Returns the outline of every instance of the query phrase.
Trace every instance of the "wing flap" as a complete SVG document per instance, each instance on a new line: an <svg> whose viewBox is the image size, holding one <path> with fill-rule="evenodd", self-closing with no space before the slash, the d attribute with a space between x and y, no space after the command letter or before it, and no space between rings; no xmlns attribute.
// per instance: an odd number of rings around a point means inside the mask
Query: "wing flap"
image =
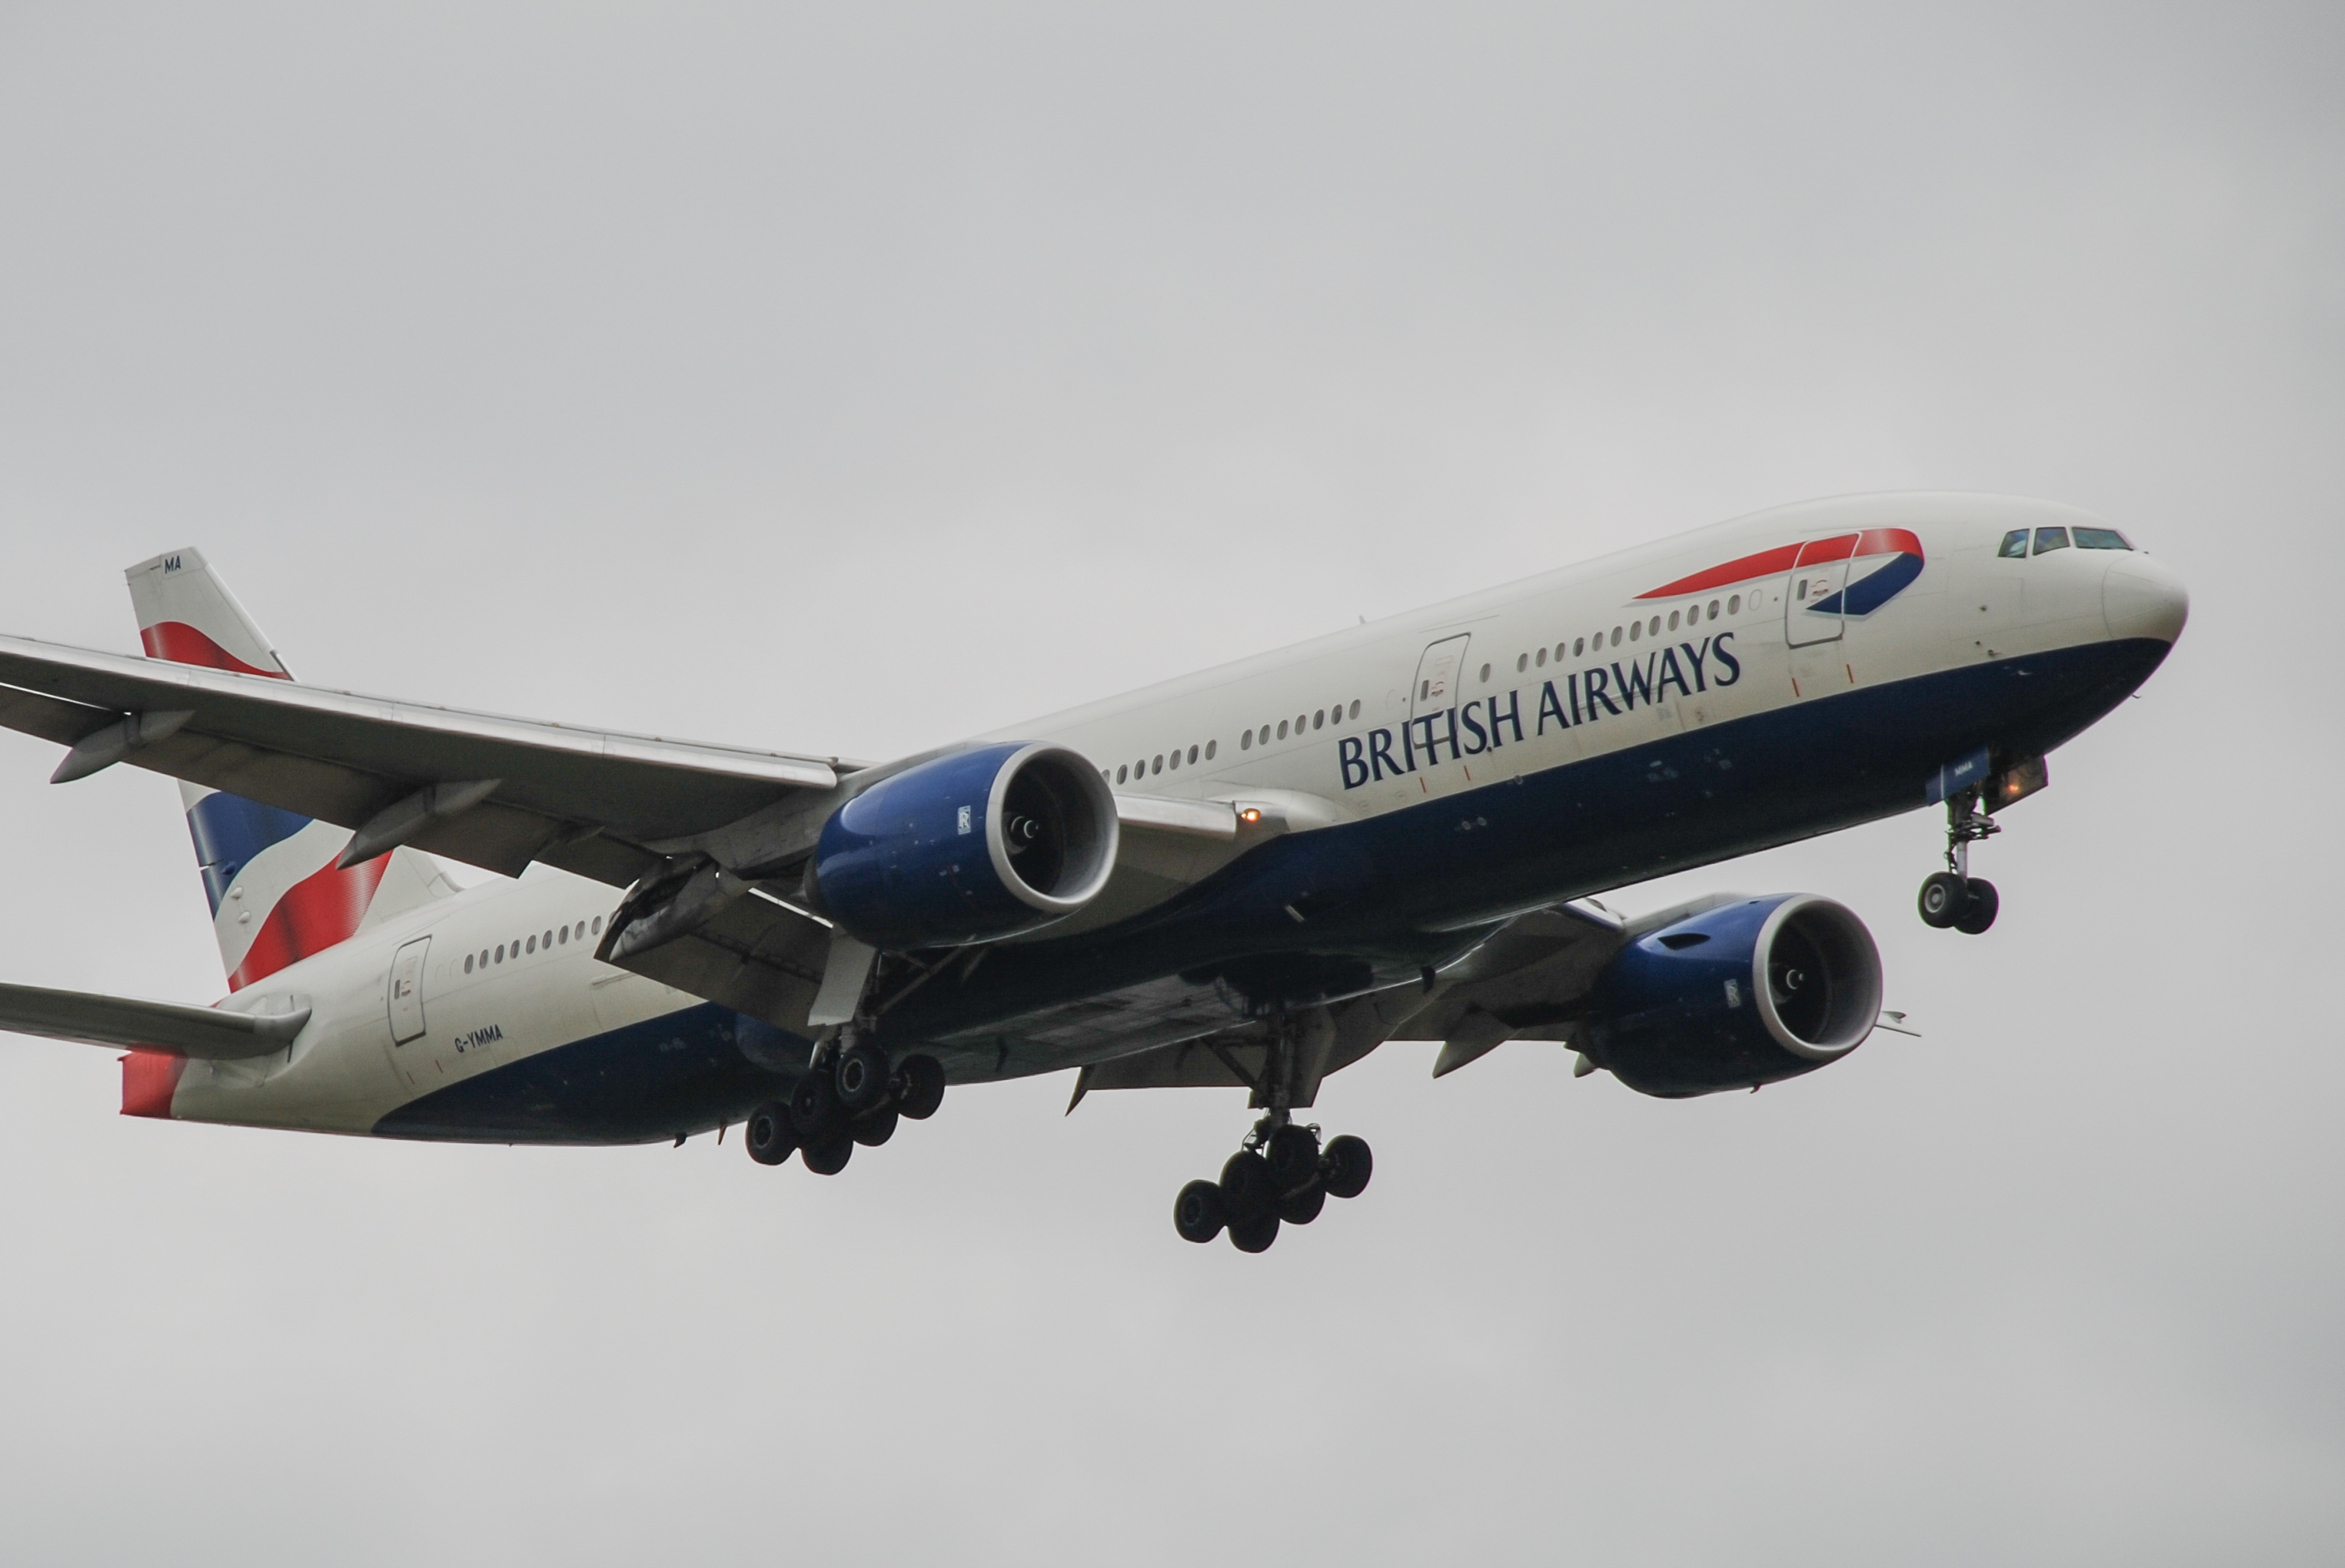
<svg viewBox="0 0 2345 1568"><path fill-rule="evenodd" d="M311 1012L307 1007L286 1014L256 1015L108 996L0 984L0 1029L28 1035L202 1059L236 1060L269 1055L283 1049L307 1023Z"/></svg>

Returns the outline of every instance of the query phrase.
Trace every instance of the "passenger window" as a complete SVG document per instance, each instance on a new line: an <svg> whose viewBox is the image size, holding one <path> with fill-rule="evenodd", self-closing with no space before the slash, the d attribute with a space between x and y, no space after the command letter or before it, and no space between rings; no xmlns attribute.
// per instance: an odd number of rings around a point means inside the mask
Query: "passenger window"
<svg viewBox="0 0 2345 1568"><path fill-rule="evenodd" d="M1486 683L1489 681L1491 674L1491 667L1487 663L1480 667L1479 677L1482 683ZM1340 719L1340 709L1337 715Z"/></svg>
<svg viewBox="0 0 2345 1568"><path fill-rule="evenodd" d="M1358 700L1354 700L1349 705L1348 713L1349 718L1356 719L1359 715L1361 703Z"/></svg>
<svg viewBox="0 0 2345 1568"><path fill-rule="evenodd" d="M527 939L526 952L533 954L536 951L538 939L534 935Z"/></svg>
<svg viewBox="0 0 2345 1568"><path fill-rule="evenodd" d="M1152 774L1160 774L1163 771L1164 758L1162 754L1158 754L1153 759L1152 768Z"/></svg>
<svg viewBox="0 0 2345 1568"><path fill-rule="evenodd" d="M2070 543L2066 528L2061 527L2037 528L2035 536L2034 554L2040 557L2053 551L2067 548Z"/></svg>
<svg viewBox="0 0 2345 1568"><path fill-rule="evenodd" d="M1707 619L1712 621L1719 618L1721 612L1721 605L1719 601L1711 601L1707 607Z"/></svg>
<svg viewBox="0 0 2345 1568"><path fill-rule="evenodd" d="M1669 629L1673 632L1679 629L1680 623L1680 613L1674 611L1670 614L1669 620Z"/></svg>
<svg viewBox="0 0 2345 1568"><path fill-rule="evenodd" d="M1250 729L1242 733L1241 741L1241 750L1250 750L1253 744L1254 732Z"/></svg>
<svg viewBox="0 0 2345 1568"><path fill-rule="evenodd" d="M1632 642L1639 641L1642 626L1642 622L1631 622L1628 629L1629 639Z"/></svg>
<svg viewBox="0 0 2345 1568"><path fill-rule="evenodd" d="M1204 755L1209 762L1213 759L1217 751L1217 740L1208 742L1204 749Z"/></svg>
<svg viewBox="0 0 2345 1568"><path fill-rule="evenodd" d="M1548 650L1543 646L1537 652L1535 661L1538 665L1543 667L1547 664L1548 658Z"/></svg>
<svg viewBox="0 0 2345 1568"><path fill-rule="evenodd" d="M2079 549L2128 551L2131 547L2117 530L2078 527L2073 531L2074 543Z"/></svg>
<svg viewBox="0 0 2345 1568"><path fill-rule="evenodd" d="M590 928L591 934L599 935L603 928L603 917L598 916L593 918Z"/></svg>
<svg viewBox="0 0 2345 1568"><path fill-rule="evenodd" d="M1277 738L1283 740L1288 737L1288 723L1282 719L1277 727Z"/></svg>
<svg viewBox="0 0 2345 1568"><path fill-rule="evenodd" d="M570 938L569 927L565 925L560 931L558 939L563 945L566 945Z"/></svg>
<svg viewBox="0 0 2345 1568"><path fill-rule="evenodd" d="M1177 747L1170 755L1170 765L1172 770L1177 771L1182 764L1182 754Z"/></svg>
<svg viewBox="0 0 2345 1568"><path fill-rule="evenodd" d="M1727 612L1730 615L1739 614L1741 607L1741 597L1738 594L1731 597L1728 602Z"/></svg>
<svg viewBox="0 0 2345 1568"><path fill-rule="evenodd" d="M543 933L543 945L549 951L553 944L553 932L550 929Z"/></svg>
<svg viewBox="0 0 2345 1568"><path fill-rule="evenodd" d="M1528 653L1518 654L1518 673L1523 673L1528 669L1529 657Z"/></svg>
<svg viewBox="0 0 2345 1568"><path fill-rule="evenodd" d="M463 973L468 974L472 973L474 966L474 961L472 956L468 953L463 963Z"/></svg>
<svg viewBox="0 0 2345 1568"><path fill-rule="evenodd" d="M2008 559L2025 559L2027 553L2029 530L2019 529L2006 532L1997 551L1998 558Z"/></svg>
<svg viewBox="0 0 2345 1568"><path fill-rule="evenodd" d="M504 945L499 944L495 948L495 962L501 964L504 961L505 952Z"/></svg>
<svg viewBox="0 0 2345 1568"><path fill-rule="evenodd" d="M1312 726L1315 731L1324 727L1325 720L1325 709L1314 713Z"/></svg>
<svg viewBox="0 0 2345 1568"><path fill-rule="evenodd" d="M1659 635L1661 629L1661 622L1660 615L1656 615L1651 618L1649 626L1649 632L1653 635Z"/></svg>
<svg viewBox="0 0 2345 1568"><path fill-rule="evenodd" d="M1622 639L1622 629L1617 626L1611 630L1609 637L1609 644L1614 647L1618 647Z"/></svg>
<svg viewBox="0 0 2345 1568"><path fill-rule="evenodd" d="M1554 651L1554 657L1559 663L1565 656L1566 642L1559 641Z"/></svg>

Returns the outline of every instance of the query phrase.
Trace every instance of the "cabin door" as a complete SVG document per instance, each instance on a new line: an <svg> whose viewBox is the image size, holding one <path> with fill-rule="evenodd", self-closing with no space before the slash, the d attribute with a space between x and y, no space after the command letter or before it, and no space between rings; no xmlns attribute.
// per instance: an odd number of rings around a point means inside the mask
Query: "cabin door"
<svg viewBox="0 0 2345 1568"><path fill-rule="evenodd" d="M1795 648L1840 640L1842 635L1844 594L1850 564L1859 536L1850 534L1804 542L1788 577L1784 597L1785 639L1788 647Z"/></svg>

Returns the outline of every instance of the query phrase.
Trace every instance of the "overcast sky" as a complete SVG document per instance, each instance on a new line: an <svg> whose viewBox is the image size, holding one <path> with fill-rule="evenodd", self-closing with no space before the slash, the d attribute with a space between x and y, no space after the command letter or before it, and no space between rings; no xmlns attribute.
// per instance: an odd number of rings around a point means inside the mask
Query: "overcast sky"
<svg viewBox="0 0 2345 1568"><path fill-rule="evenodd" d="M1248 1119L1234 1090L1095 1096L1066 1118L1067 1078L969 1089L837 1179L753 1167L736 1145L591 1150L441 1148L122 1119L109 1052L0 1039L0 1554L16 1563L875 1561L1186 1564L1207 1561L1840 1564L2332 1563L2345 1531L2345 1066L2335 1003L2337 614L2345 444L2345 13L2303 7L643 6L0 6L0 631L132 649L121 568L168 546L202 547L307 680L408 697L787 748L882 757L1770 504L1876 487L2022 491L2098 511L2188 577L2191 628L2142 695L2070 746L1976 863L2004 894L1990 936L1925 931L1912 901L1941 844L1927 813L1617 895L1632 910L1713 886L1831 894L1878 932L1892 999L1925 1030L1762 1095L1654 1102L1527 1042L1433 1084L1430 1045L1395 1043L1328 1084L1316 1116L1375 1144L1375 1186L1258 1259L1177 1241L1172 1193L1219 1166ZM53 789L54 747L0 735L12 889L0 978L205 1003L222 980L173 785L127 768Z"/></svg>

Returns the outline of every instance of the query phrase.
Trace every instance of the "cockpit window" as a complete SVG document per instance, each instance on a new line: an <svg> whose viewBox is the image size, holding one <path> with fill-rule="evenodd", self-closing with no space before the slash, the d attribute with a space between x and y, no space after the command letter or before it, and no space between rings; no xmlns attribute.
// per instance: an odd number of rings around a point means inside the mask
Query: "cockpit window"
<svg viewBox="0 0 2345 1568"><path fill-rule="evenodd" d="M2036 528L2035 537L2035 554L2039 557L2056 550L2068 548L2070 543L2067 530L2062 527Z"/></svg>
<svg viewBox="0 0 2345 1568"><path fill-rule="evenodd" d="M2025 528L2009 531L2004 538L1997 552L2000 559L2025 559L2027 554L2029 531Z"/></svg>
<svg viewBox="0 0 2345 1568"><path fill-rule="evenodd" d="M2091 550L2130 550L2130 545L2117 530L2080 527L2074 530L2074 540L2077 548Z"/></svg>

